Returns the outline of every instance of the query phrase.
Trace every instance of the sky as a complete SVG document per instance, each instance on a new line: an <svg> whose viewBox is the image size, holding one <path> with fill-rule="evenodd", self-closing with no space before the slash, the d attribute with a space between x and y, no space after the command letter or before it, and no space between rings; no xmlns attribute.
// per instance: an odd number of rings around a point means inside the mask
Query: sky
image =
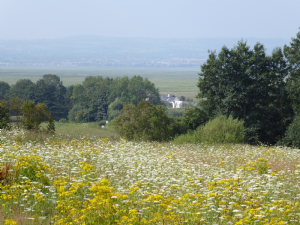
<svg viewBox="0 0 300 225"><path fill-rule="evenodd" d="M139 37L162 38L177 38L230 37L247 38L251 37L266 38L288 38L295 37L300 28L300 0L0 0L0 39L50 39L81 35L97 35L107 37Z"/></svg>

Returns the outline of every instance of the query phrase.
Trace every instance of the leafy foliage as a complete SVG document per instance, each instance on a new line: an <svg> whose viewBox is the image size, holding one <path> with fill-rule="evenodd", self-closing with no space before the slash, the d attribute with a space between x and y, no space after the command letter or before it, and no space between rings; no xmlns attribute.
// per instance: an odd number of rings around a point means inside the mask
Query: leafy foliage
<svg viewBox="0 0 300 225"><path fill-rule="evenodd" d="M198 107L191 107L187 109L187 110L184 114L183 118L184 122L187 126L187 128L193 130L200 126L200 125L204 125L209 119L209 117L206 111Z"/></svg>
<svg viewBox="0 0 300 225"><path fill-rule="evenodd" d="M289 63L290 69L290 73L291 77L294 77L299 78L300 76L300 31L299 31L296 36L296 38L292 38L292 43L291 41L290 46L285 45L284 48L284 54L287 59Z"/></svg>
<svg viewBox="0 0 300 225"><path fill-rule="evenodd" d="M147 101L140 101L137 106L131 103L124 103L123 108L121 111L119 116L115 119L114 124L115 129L123 136L129 140L139 140L160 141L164 141L170 139L173 135L172 120L166 115L165 110L162 106L156 106L151 104Z"/></svg>
<svg viewBox="0 0 300 225"><path fill-rule="evenodd" d="M289 97L292 101L294 111L299 114L300 96L300 90L299 86L300 82L300 32L298 32L296 38L292 38L292 43L291 41L290 46L285 45L284 48L284 54L288 61L289 65L289 78L287 81L287 87L286 89L288 93Z"/></svg>
<svg viewBox="0 0 300 225"><path fill-rule="evenodd" d="M189 132L174 139L175 142L180 143L186 142L199 143L214 143L212 144L219 143L243 143L244 141L245 133L244 120L233 119L233 117L231 114L228 118L224 115L220 115L214 119L207 122L206 124L199 127L193 132Z"/></svg>
<svg viewBox="0 0 300 225"><path fill-rule="evenodd" d="M83 83L78 85L74 86L71 98L73 102L73 107L69 114L69 119L72 121L83 121L88 122L104 120L108 119L111 120L118 116L120 111L123 107L123 102L129 102L135 105L139 102L147 99L151 103L156 104L160 104L160 99L158 90L150 81L139 76L135 76L131 78L126 77L111 79L113 78L103 78L101 75L96 77L87 77Z"/></svg>
<svg viewBox="0 0 300 225"><path fill-rule="evenodd" d="M34 129L38 131L39 129L40 131L40 126L43 121L48 120L48 125L46 131L49 132L54 132L55 128L54 121L51 115L47 110L47 108L45 104L37 103L39 104L35 105L34 102L29 100L24 103L22 107L22 111L24 115L21 121L25 129L29 130Z"/></svg>
<svg viewBox="0 0 300 225"><path fill-rule="evenodd" d="M0 129L5 129L9 128L9 113L8 102L4 100L0 100Z"/></svg>
<svg viewBox="0 0 300 225"><path fill-rule="evenodd" d="M243 120L233 119L233 116L231 115L227 118L226 116L222 115L219 116L212 120L207 122L204 126L199 127L196 132L196 134L202 142L213 143L243 143L245 134L244 122Z"/></svg>
<svg viewBox="0 0 300 225"><path fill-rule="evenodd" d="M218 55L214 52L210 52L209 59L201 67L201 73L199 73L199 81L198 86L201 92L198 97L206 97L207 101L199 102L205 111L207 111L210 118L214 118L217 114L231 115L235 118L243 119L245 122L247 143L255 143L259 141L270 144L274 143L283 136L283 134L290 122L293 114L287 94L284 90L286 84L285 79L288 74L285 60L280 49L276 49L271 57L266 55L264 46L257 42L252 51L246 42L241 41L231 50L224 46Z"/></svg>
<svg viewBox="0 0 300 225"><path fill-rule="evenodd" d="M289 126L285 134L285 137L283 143L284 144L288 146L291 146L296 148L300 148L300 115L297 115L294 120Z"/></svg>
<svg viewBox="0 0 300 225"><path fill-rule="evenodd" d="M23 100L18 97L11 97L9 101L10 108L10 112L14 115L16 116L20 116L22 111L21 110L22 106L24 102Z"/></svg>
<svg viewBox="0 0 300 225"><path fill-rule="evenodd" d="M49 112L55 119L59 120L59 118L66 117L67 115L68 109L65 105L64 97L66 93L66 88L65 88L57 75L49 74L45 74L47 75L44 75L42 79L41 79L36 82L35 95L35 103L42 103L46 105Z"/></svg>
<svg viewBox="0 0 300 225"><path fill-rule="evenodd" d="M22 109L21 109L24 102L23 99L21 99L16 96L17 97L10 97L9 103L10 107L10 113L11 115L15 115L16 116L16 120L18 128L19 128L19 124L22 112Z"/></svg>
<svg viewBox="0 0 300 225"><path fill-rule="evenodd" d="M10 87L8 83L1 81L0 82L0 100L8 100L9 96Z"/></svg>
<svg viewBox="0 0 300 225"><path fill-rule="evenodd" d="M118 97L109 105L108 110L108 120L112 120L117 117L119 116L120 112L121 109L122 111L123 105L122 100Z"/></svg>
<svg viewBox="0 0 300 225"><path fill-rule="evenodd" d="M14 86L13 84L11 88L10 89L10 97L18 97L24 100L35 100L35 85L31 80L27 79L20 79L22 80L18 80Z"/></svg>

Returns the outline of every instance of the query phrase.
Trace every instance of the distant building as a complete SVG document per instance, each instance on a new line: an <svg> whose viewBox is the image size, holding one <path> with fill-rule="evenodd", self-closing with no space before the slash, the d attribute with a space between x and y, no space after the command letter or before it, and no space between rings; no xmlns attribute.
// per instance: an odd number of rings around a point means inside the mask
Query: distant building
<svg viewBox="0 0 300 225"><path fill-rule="evenodd" d="M172 104L172 108L181 108L182 106L182 100L181 102L178 98L173 95L167 94L169 95L161 95L160 97L162 102L169 104Z"/></svg>

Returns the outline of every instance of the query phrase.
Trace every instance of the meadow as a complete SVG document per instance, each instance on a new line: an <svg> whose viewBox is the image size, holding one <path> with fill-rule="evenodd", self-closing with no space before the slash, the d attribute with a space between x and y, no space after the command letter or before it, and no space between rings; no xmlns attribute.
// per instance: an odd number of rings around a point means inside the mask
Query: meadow
<svg viewBox="0 0 300 225"><path fill-rule="evenodd" d="M164 143L150 142L130 142L116 136L108 139L110 129L102 130L93 125L83 124L77 126L71 124L69 128L58 126L55 135L43 135L39 133L30 133L15 129L10 131L0 130L0 201L1 207L0 224L7 224L202 224L300 224L300 208L299 204L300 192L300 169L299 165L300 151L296 149L277 147L240 145L178 144L171 142ZM78 132L79 128L86 130L82 133Z"/></svg>
<svg viewBox="0 0 300 225"><path fill-rule="evenodd" d="M153 69L149 68L123 69L112 69L90 68L59 68L55 67L55 68L0 68L0 80L6 82L11 85L20 79L29 79L35 82L40 79L46 74L53 74L58 75L65 86L80 84L88 76L118 77L139 75L150 80L158 88L160 92L198 92L198 89L196 85L198 81L198 72L200 72L200 68L191 68L159 69L161 68Z"/></svg>

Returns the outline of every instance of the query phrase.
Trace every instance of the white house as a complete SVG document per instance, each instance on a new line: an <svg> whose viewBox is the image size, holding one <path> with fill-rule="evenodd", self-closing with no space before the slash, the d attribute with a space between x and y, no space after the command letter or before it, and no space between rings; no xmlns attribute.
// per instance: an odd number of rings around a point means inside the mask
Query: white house
<svg viewBox="0 0 300 225"><path fill-rule="evenodd" d="M182 106L182 101L180 101L177 97L173 96L170 96L170 94L166 95L161 95L160 97L162 102L172 104L172 108L181 108Z"/></svg>

